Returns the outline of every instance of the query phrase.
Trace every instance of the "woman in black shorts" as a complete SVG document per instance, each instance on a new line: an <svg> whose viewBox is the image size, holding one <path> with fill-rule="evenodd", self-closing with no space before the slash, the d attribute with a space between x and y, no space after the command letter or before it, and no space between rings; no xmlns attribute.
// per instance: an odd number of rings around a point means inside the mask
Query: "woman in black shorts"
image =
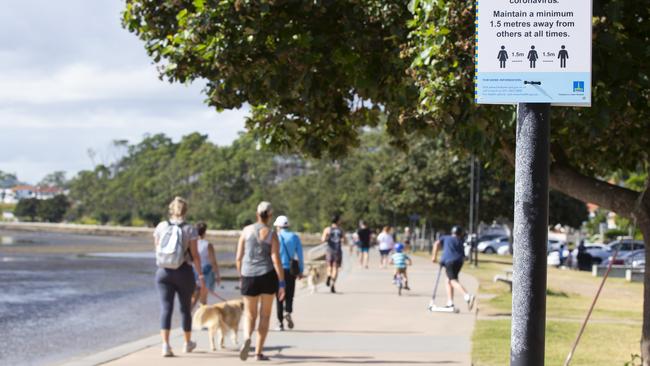
<svg viewBox="0 0 650 366"><path fill-rule="evenodd" d="M280 258L278 236L269 226L272 216L272 209L269 202L261 202L257 208L257 222L244 228L238 242L236 261L237 269L241 277L241 293L244 298L245 315L246 319L244 325L245 339L240 351L240 359L244 361L248 358L251 344L251 337L259 314L259 323L257 331L256 348L256 360L269 360L262 353L265 340L268 333L274 297L277 292L279 301L283 301L285 289L284 273Z"/></svg>

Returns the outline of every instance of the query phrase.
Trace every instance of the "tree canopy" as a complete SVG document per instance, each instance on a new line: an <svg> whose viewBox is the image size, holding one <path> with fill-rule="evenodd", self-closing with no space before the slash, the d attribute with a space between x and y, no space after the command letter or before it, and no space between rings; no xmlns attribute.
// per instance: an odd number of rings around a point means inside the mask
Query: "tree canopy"
<svg viewBox="0 0 650 366"><path fill-rule="evenodd" d="M402 109L417 103L418 91L406 73L410 60L402 58L402 47L406 44L409 31L405 25L411 15L403 1L379 1L367 0L345 1L319 0L306 2L298 1L199 0L171 1L136 1L127 1L122 24L145 41L147 52L160 65L161 76L170 81L182 82L206 79L206 102L220 110L238 108L247 103L253 107L246 127L256 132L262 143L269 146L305 151L318 156L324 151L340 156L351 147L357 146L360 127L377 125L381 111L386 118L388 127L396 132L408 114L402 113Z"/></svg>

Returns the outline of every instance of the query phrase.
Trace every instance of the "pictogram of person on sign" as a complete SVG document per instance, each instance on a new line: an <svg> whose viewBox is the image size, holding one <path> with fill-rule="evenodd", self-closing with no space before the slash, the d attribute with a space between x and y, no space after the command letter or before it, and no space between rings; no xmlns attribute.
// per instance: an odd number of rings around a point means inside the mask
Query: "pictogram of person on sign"
<svg viewBox="0 0 650 366"><path fill-rule="evenodd" d="M561 49L558 54L558 58L560 59L560 67L562 68L566 68L566 61L569 57L568 52L565 48L566 48L564 44L563 46L562 44Z"/></svg>
<svg viewBox="0 0 650 366"><path fill-rule="evenodd" d="M508 59L508 55L506 49L505 51L505 46L502 45L497 57L500 62L500 68L505 68L506 66L506 60Z"/></svg>
<svg viewBox="0 0 650 366"><path fill-rule="evenodd" d="M539 58L537 51L535 49L535 45L531 46L531 49L528 54L527 58L530 62L530 68L535 68L536 66L536 62Z"/></svg>

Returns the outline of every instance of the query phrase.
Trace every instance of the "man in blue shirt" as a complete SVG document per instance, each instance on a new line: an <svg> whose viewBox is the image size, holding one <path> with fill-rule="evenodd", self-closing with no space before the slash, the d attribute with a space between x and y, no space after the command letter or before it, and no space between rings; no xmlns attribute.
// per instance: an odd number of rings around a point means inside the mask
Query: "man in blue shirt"
<svg viewBox="0 0 650 366"><path fill-rule="evenodd" d="M447 298L448 298L447 307L454 308L453 299L453 293L454 287L464 295L464 299L470 312L474 304L475 296L471 294L462 286L458 280L458 276L464 262L463 231L459 225L452 228L452 236L443 236L434 243L432 262L437 263L437 254L440 246L444 247L440 263L445 269L448 279L446 284Z"/></svg>
<svg viewBox="0 0 650 366"><path fill-rule="evenodd" d="M290 330L295 326L291 316L293 309L293 300L295 292L295 286L296 278L301 279L304 268L303 248L299 236L289 230L289 222L287 217L281 215L276 218L274 225L277 229L280 246L280 256L284 272L286 285L284 302L276 299L277 316L279 323L278 330L284 331L284 321L285 319Z"/></svg>

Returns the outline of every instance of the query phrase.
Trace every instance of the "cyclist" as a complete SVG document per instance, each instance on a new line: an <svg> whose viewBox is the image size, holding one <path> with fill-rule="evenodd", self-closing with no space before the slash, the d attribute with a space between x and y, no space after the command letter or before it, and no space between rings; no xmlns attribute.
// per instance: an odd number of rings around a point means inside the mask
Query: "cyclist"
<svg viewBox="0 0 650 366"><path fill-rule="evenodd" d="M395 252L392 256L389 263L395 266L394 276L393 277L395 282L398 274L402 275L404 279L404 290L410 290L408 283L407 266L412 265L412 261L410 257L404 253L404 244L400 243L397 243L394 248Z"/></svg>

